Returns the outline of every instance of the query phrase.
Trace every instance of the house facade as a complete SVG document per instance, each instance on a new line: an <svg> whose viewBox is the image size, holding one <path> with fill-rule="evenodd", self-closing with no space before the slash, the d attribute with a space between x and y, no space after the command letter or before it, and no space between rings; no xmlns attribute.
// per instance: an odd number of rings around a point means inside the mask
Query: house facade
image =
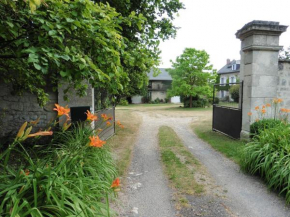
<svg viewBox="0 0 290 217"><path fill-rule="evenodd" d="M152 69L148 75L149 80L148 91L148 99L151 101L158 99L162 102L166 102L166 98L167 99L172 103L180 103L180 96L171 97L169 100L167 97L167 90L171 88L172 80L172 79L171 75L167 72L165 68L159 68L160 72L161 73L154 77L154 73ZM140 96L133 96L132 99L132 103L135 104L142 103L142 97Z"/></svg>
<svg viewBox="0 0 290 217"><path fill-rule="evenodd" d="M217 73L219 75L220 79L219 83L222 84L226 85L227 83L232 84L230 83L235 83L239 80L240 66L240 60L233 60L227 59L226 65L221 68ZM217 97L222 99L228 96L229 96L229 92L226 90L220 90L218 93Z"/></svg>

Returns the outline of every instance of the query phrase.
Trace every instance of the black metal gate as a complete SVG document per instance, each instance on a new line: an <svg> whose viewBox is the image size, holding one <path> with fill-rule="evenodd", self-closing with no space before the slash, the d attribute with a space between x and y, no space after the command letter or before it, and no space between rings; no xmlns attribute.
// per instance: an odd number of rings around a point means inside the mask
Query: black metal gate
<svg viewBox="0 0 290 217"><path fill-rule="evenodd" d="M235 139L239 139L241 130L242 122L242 110L243 82L239 83L234 83L218 84L214 85L213 96L213 111L212 130L220 132L230 137Z"/></svg>

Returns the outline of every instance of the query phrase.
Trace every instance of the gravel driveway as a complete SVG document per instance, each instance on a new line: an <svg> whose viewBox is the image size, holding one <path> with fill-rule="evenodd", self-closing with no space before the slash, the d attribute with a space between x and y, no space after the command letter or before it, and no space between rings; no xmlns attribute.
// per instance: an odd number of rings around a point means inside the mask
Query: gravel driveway
<svg viewBox="0 0 290 217"><path fill-rule="evenodd" d="M290 217L290 210L288 206L285 206L285 200L267 190L267 187L257 178L246 175L240 171L238 166L233 162L214 150L209 145L197 138L190 128L190 123L194 121L198 121L198 117L174 117L153 111L148 111L144 110L138 112L143 118L133 155L133 159L129 171L127 185L125 191L120 197L123 202L124 210L120 215L125 216L155 217L184 216L233 217L237 216L246 217ZM162 171L162 167L158 149L158 141L157 134L160 126L169 126L176 132L190 151L205 167L214 187L209 188L206 195L200 196L189 196L188 199L193 207L183 212L176 211L172 199L173 192L168 186L168 182Z"/></svg>

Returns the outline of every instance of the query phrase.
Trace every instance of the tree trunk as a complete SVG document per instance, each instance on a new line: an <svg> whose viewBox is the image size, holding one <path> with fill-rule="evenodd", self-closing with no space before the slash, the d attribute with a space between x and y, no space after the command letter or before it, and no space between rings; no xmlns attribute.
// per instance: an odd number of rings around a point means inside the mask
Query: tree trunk
<svg viewBox="0 0 290 217"><path fill-rule="evenodd" d="M189 107L192 108L192 96L190 94L190 103Z"/></svg>

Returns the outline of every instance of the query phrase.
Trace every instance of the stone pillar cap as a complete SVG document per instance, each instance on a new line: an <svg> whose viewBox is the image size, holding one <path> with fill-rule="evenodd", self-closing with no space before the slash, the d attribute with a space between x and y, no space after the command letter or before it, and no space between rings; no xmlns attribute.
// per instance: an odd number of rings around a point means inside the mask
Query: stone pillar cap
<svg viewBox="0 0 290 217"><path fill-rule="evenodd" d="M274 35L280 35L287 30L288 26L280 25L279 26L279 22L269 21L253 20L255 21L250 22L245 25L239 30L237 31L236 36L238 38L242 40L243 39L248 36L253 35L254 33L258 34L262 34L269 35L269 34Z"/></svg>

